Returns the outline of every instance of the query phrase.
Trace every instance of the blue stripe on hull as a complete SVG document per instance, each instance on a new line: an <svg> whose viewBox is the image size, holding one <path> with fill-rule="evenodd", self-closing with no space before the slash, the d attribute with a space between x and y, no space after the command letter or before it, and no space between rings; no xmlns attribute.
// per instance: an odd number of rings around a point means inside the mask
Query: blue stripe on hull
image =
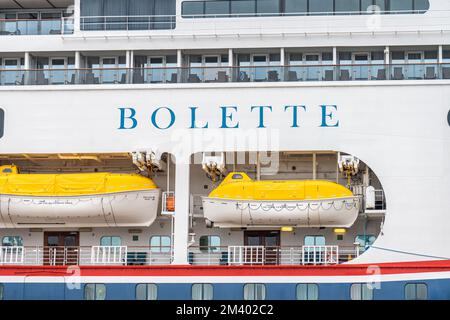
<svg viewBox="0 0 450 320"><path fill-rule="evenodd" d="M63 283L4 283L4 300L82 300L84 297L84 284L81 284L81 289L70 289ZM428 287L428 299L433 300L450 300L450 279L438 280L383 282L380 289L374 290L373 295L374 300L403 300L405 292L405 284L410 283L426 283ZM191 284L170 284L164 283L158 285L158 299L163 300L191 300ZM318 284L319 288L319 300L350 300L350 283L330 283L328 284ZM266 283L266 300L296 300L296 283L274 284ZM215 300L243 300L243 288L244 284L240 283L232 284L217 283L213 284ZM118 283L106 283L107 293L107 300L135 300L135 295L136 283L116 284Z"/></svg>

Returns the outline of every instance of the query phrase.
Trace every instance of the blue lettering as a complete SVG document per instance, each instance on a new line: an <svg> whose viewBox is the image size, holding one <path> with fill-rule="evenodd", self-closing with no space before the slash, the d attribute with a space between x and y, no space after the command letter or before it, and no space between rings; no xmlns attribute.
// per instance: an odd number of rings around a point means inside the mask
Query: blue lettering
<svg viewBox="0 0 450 320"><path fill-rule="evenodd" d="M132 129L136 128L138 123L136 119L135 120L136 110L133 108L118 108L120 111L120 125L118 129ZM129 126L127 127L125 122L126 122L127 119L131 121L131 126ZM126 111L130 111L130 115L126 115Z"/></svg>
<svg viewBox="0 0 450 320"><path fill-rule="evenodd" d="M266 128L264 124L264 110L267 109L269 109L271 113L272 111L272 107L270 106L253 106L251 107L251 111L252 113L254 109L259 108L259 123L258 128Z"/></svg>
<svg viewBox="0 0 450 320"><path fill-rule="evenodd" d="M293 106L285 106L284 110L285 112L289 109L292 108L293 112L293 122L291 127L293 128L297 128L299 127L298 118L298 112L299 108L302 108L305 112L306 110L306 106L302 105L299 106L295 105Z"/></svg>
<svg viewBox="0 0 450 320"><path fill-rule="evenodd" d="M196 110L199 108L195 107L190 107L191 111L191 124L190 128L192 129L199 128L196 125ZM201 128L203 129L208 128L208 122L202 127Z"/></svg>
<svg viewBox="0 0 450 320"><path fill-rule="evenodd" d="M328 123L327 120L333 120L334 116L333 112L331 109L328 113L328 108L332 108L337 111L337 106L335 105L323 105L319 106L322 108L322 122L320 126L321 127L338 127L339 125L339 121L337 121L333 124Z"/></svg>
<svg viewBox="0 0 450 320"><path fill-rule="evenodd" d="M174 124L175 120L176 117L174 111L169 108L165 107L162 107L158 108L153 112L151 117L151 121L154 127L155 127L158 129L164 130L169 128ZM157 122L156 119L157 113L163 109L164 109L168 111L170 115L170 123L165 127L160 127Z"/></svg>
<svg viewBox="0 0 450 320"><path fill-rule="evenodd" d="M233 121L233 113L228 114L228 109L230 109L236 111L237 111L237 107L233 106L223 106L225 107L220 107L222 110L222 124L220 128L239 128L239 122L238 122L233 126L228 126L227 122L228 118L230 121Z"/></svg>

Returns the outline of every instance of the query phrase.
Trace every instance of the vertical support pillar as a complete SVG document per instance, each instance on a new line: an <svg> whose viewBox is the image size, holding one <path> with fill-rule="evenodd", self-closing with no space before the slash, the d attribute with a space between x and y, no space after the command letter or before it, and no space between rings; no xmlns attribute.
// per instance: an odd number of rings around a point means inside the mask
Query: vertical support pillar
<svg viewBox="0 0 450 320"><path fill-rule="evenodd" d="M386 46L384 52L384 62L386 66L385 70L386 74L386 79L389 80L391 76L390 57L390 47L388 46Z"/></svg>
<svg viewBox="0 0 450 320"><path fill-rule="evenodd" d="M26 70L23 79L24 79L24 83L25 85L30 84L31 77L31 73L30 69L32 69L32 67L31 56L29 52L25 52L24 57L24 69Z"/></svg>
<svg viewBox="0 0 450 320"><path fill-rule="evenodd" d="M438 75L438 79L443 79L442 67L443 59L443 46L441 45L439 45L438 50L438 66L437 71Z"/></svg>
<svg viewBox="0 0 450 320"><path fill-rule="evenodd" d="M82 67L81 59L81 55L80 51L76 51L75 54L75 82L76 84L80 84L81 83L80 79L81 80L82 71L80 70Z"/></svg>
<svg viewBox="0 0 450 320"><path fill-rule="evenodd" d="M235 77L235 71L234 73L235 68L233 68L234 66L234 56L233 49L229 48L228 51L228 64L229 68L228 77L228 81L234 82L233 81L233 80Z"/></svg>
<svg viewBox="0 0 450 320"><path fill-rule="evenodd" d="M338 66L337 68L338 60L337 47L333 47L333 63L332 61L333 67L333 80L337 80L338 78Z"/></svg>
<svg viewBox="0 0 450 320"><path fill-rule="evenodd" d="M175 208L174 231L173 256L173 260L172 264L177 265L188 265L188 246L189 224L189 205L190 195L189 186L190 170L189 159L181 159L177 157L175 173Z"/></svg>
<svg viewBox="0 0 450 320"><path fill-rule="evenodd" d="M183 83L182 76L183 78L183 58L182 51L183 50L179 49L177 51L177 82L179 83Z"/></svg>
<svg viewBox="0 0 450 320"><path fill-rule="evenodd" d="M74 0L74 13L73 17L74 21L74 34L77 34L81 29L81 0Z"/></svg>
<svg viewBox="0 0 450 320"><path fill-rule="evenodd" d="M280 73L281 81L285 81L285 77L286 71L285 73L286 67L285 68L286 64L285 48L280 48L280 62L281 68Z"/></svg>
<svg viewBox="0 0 450 320"><path fill-rule="evenodd" d="M340 152L337 152L336 155L337 156L336 163L336 183L339 183L339 166Z"/></svg>
<svg viewBox="0 0 450 320"><path fill-rule="evenodd" d="M256 161L257 161L256 166L256 180L259 181L261 180L261 168L260 157L260 153L259 151L257 152Z"/></svg>

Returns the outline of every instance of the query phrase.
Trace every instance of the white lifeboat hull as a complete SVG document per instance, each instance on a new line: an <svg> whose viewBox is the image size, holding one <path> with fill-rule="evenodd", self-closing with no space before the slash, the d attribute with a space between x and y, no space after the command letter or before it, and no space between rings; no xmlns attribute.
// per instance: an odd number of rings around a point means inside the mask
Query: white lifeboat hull
<svg viewBox="0 0 450 320"><path fill-rule="evenodd" d="M347 228L353 225L358 215L359 209L359 199L356 197L351 197L335 199L329 199L298 201L280 200L281 201L241 200L225 199L205 197L202 199L203 205L204 217L213 223L215 227L227 228L234 227L247 227L251 226L260 227L288 226L299 227L340 227Z"/></svg>
<svg viewBox="0 0 450 320"><path fill-rule="evenodd" d="M130 227L149 226L156 220L160 190L158 189L135 191L96 195L76 196L47 196L43 197L35 196L0 195L0 228L35 227L112 227L117 226Z"/></svg>

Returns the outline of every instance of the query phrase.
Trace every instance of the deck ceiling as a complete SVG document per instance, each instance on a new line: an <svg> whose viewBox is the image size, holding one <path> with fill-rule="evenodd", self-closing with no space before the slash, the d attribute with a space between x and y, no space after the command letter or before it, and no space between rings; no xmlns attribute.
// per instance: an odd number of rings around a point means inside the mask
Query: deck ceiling
<svg viewBox="0 0 450 320"><path fill-rule="evenodd" d="M71 5L73 5L74 0L0 0L0 9L43 9L62 8L66 8Z"/></svg>

